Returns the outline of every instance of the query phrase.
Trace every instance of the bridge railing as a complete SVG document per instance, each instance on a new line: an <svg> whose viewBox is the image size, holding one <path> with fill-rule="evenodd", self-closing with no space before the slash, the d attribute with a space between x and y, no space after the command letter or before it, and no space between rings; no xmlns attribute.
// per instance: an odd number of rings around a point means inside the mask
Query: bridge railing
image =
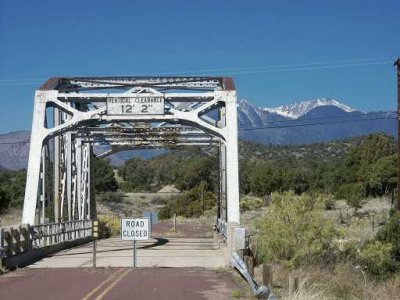
<svg viewBox="0 0 400 300"><path fill-rule="evenodd" d="M218 219L217 222L216 227L217 225L218 232L224 236L226 239L227 235L227 223L224 221L220 219Z"/></svg>
<svg viewBox="0 0 400 300"><path fill-rule="evenodd" d="M81 220L79 221L73 221L35 225L31 226L27 224L24 224L0 228L0 258L5 258L20 254L28 251L62 243L65 242L72 241L91 236L92 234L92 220Z"/></svg>
<svg viewBox="0 0 400 300"><path fill-rule="evenodd" d="M27 224L17 225L7 226L0 229L0 256L2 259L28 251L32 249L32 245L30 236L29 227Z"/></svg>

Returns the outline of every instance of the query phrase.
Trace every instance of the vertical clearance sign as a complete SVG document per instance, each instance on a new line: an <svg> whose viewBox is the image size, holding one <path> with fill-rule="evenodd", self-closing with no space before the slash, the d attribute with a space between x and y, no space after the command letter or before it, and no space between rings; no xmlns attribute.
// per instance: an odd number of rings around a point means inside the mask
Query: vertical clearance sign
<svg viewBox="0 0 400 300"><path fill-rule="evenodd" d="M135 269L137 264L136 253L136 241L148 240L150 235L149 218L132 219L134 218L121 218L121 239L124 240L133 241L133 266Z"/></svg>
<svg viewBox="0 0 400 300"><path fill-rule="evenodd" d="M110 115L160 115L164 114L164 97L162 96L138 94L130 94L132 95L121 97L107 97L107 114Z"/></svg>

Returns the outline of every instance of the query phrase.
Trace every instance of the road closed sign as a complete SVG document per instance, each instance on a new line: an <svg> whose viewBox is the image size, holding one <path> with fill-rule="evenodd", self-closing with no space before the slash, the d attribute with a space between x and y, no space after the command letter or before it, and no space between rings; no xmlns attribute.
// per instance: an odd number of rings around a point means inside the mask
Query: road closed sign
<svg viewBox="0 0 400 300"><path fill-rule="evenodd" d="M144 218L137 219L129 218L122 218L121 221L121 239L124 240L139 241L144 240L148 240L150 235L149 220L150 219Z"/></svg>

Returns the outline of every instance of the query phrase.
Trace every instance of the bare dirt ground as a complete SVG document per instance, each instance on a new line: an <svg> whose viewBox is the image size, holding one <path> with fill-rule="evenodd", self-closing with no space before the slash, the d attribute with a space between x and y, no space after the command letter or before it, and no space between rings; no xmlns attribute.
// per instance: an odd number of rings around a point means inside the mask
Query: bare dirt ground
<svg viewBox="0 0 400 300"><path fill-rule="evenodd" d="M21 223L22 215L22 209L13 209L1 215L0 216L0 227L3 226L17 225Z"/></svg>
<svg viewBox="0 0 400 300"><path fill-rule="evenodd" d="M35 300L50 299L69 300L74 299L95 300L106 299L132 299L151 300L155 299L174 300L199 300L203 299L222 300L237 298L244 294L241 287L227 273L197 268L184 269L168 268L156 269L150 268L140 269L124 268L88 269L26 269L0 276L0 299L28 299Z"/></svg>
<svg viewBox="0 0 400 300"><path fill-rule="evenodd" d="M177 221L176 230L175 232L174 227L174 222L170 220L161 222L152 226L152 237L184 237L191 238L209 237L213 237L213 226L212 221L208 223L206 222L202 222L198 220L192 220L181 220Z"/></svg>
<svg viewBox="0 0 400 300"><path fill-rule="evenodd" d="M104 202L96 201L97 211L98 215L117 215L120 217L139 217L143 216L143 212L148 211L157 211L169 201L176 193L120 193L122 197L120 202Z"/></svg>

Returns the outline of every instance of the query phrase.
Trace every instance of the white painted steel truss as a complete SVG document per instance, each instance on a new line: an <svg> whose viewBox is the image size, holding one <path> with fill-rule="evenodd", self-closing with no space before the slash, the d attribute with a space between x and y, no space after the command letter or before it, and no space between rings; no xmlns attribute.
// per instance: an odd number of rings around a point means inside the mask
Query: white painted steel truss
<svg viewBox="0 0 400 300"><path fill-rule="evenodd" d="M93 215L91 208L90 159L93 153L93 145L107 145L108 149L97 156L104 157L118 151L134 149L169 148L194 145L203 146L218 146L220 153L220 194L218 206L218 224L225 226L226 222L239 223L239 194L236 90L231 78L209 77L71 77L67 78L51 78L35 92L35 98L31 142L22 222L31 224L52 221L57 222L90 219ZM156 97L161 97L164 101L163 114L109 114L106 101L111 98L119 100L137 97Z"/></svg>

